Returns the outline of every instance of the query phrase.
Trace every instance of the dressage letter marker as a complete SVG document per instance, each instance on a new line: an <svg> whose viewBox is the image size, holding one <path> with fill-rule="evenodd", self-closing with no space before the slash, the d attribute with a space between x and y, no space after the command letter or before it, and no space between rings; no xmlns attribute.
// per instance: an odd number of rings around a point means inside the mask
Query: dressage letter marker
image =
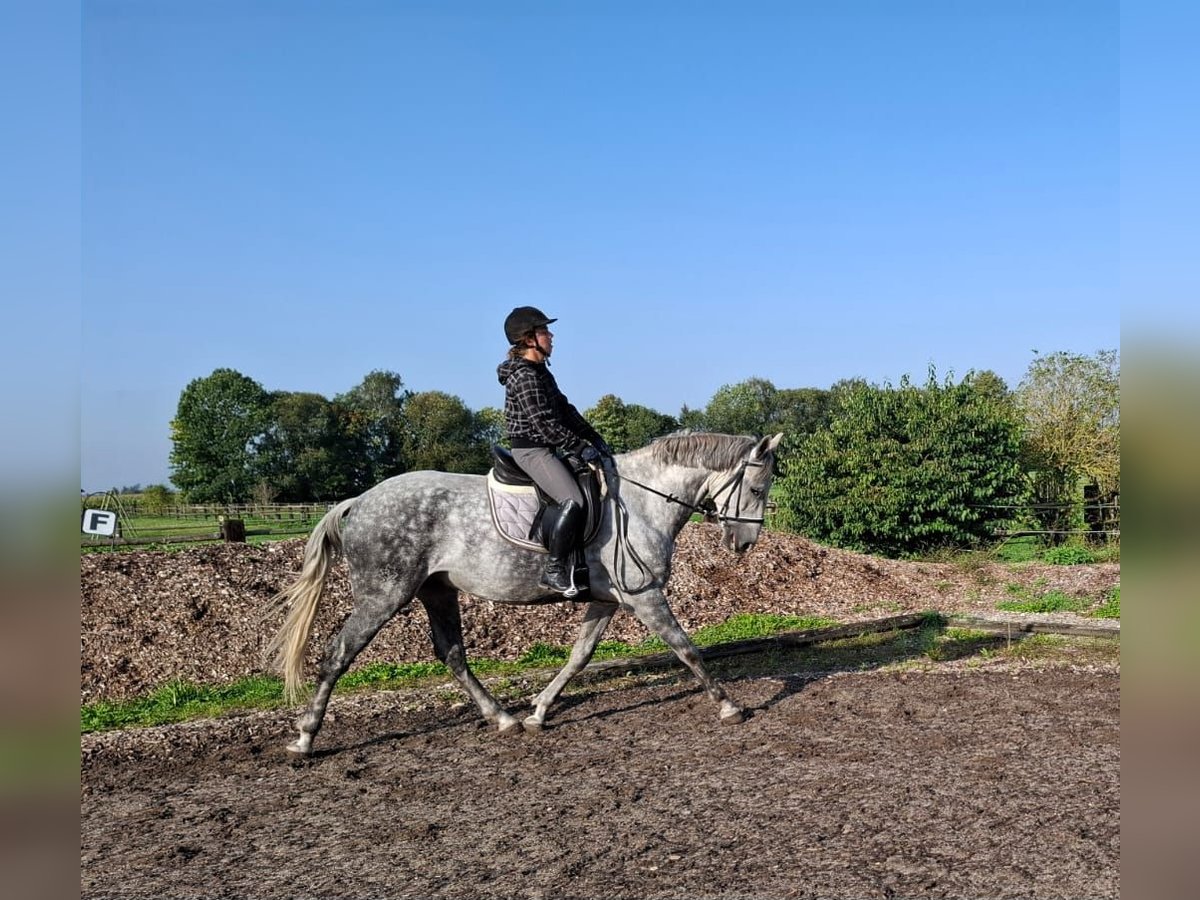
<svg viewBox="0 0 1200 900"><path fill-rule="evenodd" d="M104 536L111 536L115 534L118 516L114 511L89 509L84 511L82 526L82 531L88 534Z"/></svg>

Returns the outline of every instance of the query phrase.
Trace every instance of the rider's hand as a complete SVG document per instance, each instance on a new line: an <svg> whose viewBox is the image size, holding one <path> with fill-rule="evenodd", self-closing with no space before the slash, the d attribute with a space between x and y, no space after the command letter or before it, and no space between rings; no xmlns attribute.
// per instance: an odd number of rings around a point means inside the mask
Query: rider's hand
<svg viewBox="0 0 1200 900"><path fill-rule="evenodd" d="M601 451L592 445L588 445L579 454L584 463L593 464L601 459Z"/></svg>

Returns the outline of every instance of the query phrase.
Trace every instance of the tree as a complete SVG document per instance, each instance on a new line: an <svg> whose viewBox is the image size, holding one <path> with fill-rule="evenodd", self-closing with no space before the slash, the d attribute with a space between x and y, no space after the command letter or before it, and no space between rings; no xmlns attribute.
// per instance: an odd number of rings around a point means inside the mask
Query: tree
<svg viewBox="0 0 1200 900"><path fill-rule="evenodd" d="M829 427L818 431L800 445L777 484L778 525L845 548L899 557L940 547L969 545L991 538L997 525L1011 517L1003 505L1020 502L1023 486L1020 459L1020 424L1011 406L997 403L986 391L977 390L969 378L958 384L938 381L932 368L925 386L917 388L905 377L898 388L849 384L838 390Z"/></svg>
<svg viewBox="0 0 1200 900"><path fill-rule="evenodd" d="M865 379L859 377L841 379L833 383L829 389L830 395L831 405L836 406L843 397L860 389L872 387Z"/></svg>
<svg viewBox="0 0 1200 900"><path fill-rule="evenodd" d="M622 453L645 446L657 437L678 430L679 422L673 417L639 404L627 404L617 396L609 394L600 398L596 405L585 412L584 416L596 429L615 452Z"/></svg>
<svg viewBox="0 0 1200 900"><path fill-rule="evenodd" d="M1086 485L1094 487L1100 496L1118 494L1120 486L1120 359L1117 350L1102 350L1091 356L1060 352L1034 358L1015 394L1015 402L1025 420L1024 456L1037 499L1047 503L1077 503ZM1045 529L1066 531L1083 523L1077 507L1073 510L1045 509L1039 517Z"/></svg>
<svg viewBox="0 0 1200 900"><path fill-rule="evenodd" d="M1017 405L1026 419L1026 445L1030 459L1043 469L1055 472L1065 480L1089 479L1108 491L1119 487L1120 465L1120 359L1116 350L1103 350L1090 357L1063 352L1038 357L1032 362L1016 392Z"/></svg>
<svg viewBox="0 0 1200 900"><path fill-rule="evenodd" d="M220 368L207 377L192 380L182 392L175 417L170 424L172 443L170 458L172 482L181 489L189 502L238 502L248 497L255 478L254 465L255 453L269 419L270 397L259 383L232 369Z"/></svg>
<svg viewBox="0 0 1200 900"><path fill-rule="evenodd" d="M351 455L353 443L343 428L344 417L340 408L320 394L303 392L279 392L273 396L270 424L258 448L256 467L260 482L270 485L276 499L288 502L341 499L351 493L355 465Z"/></svg>
<svg viewBox="0 0 1200 900"><path fill-rule="evenodd" d="M992 370L970 371L966 377L970 379L976 391L996 403L1012 403L1012 393L1004 379Z"/></svg>
<svg viewBox="0 0 1200 900"><path fill-rule="evenodd" d="M405 389L401 377L395 372L376 370L369 373L360 384L351 390L334 398L342 417L342 429L351 446L347 449L349 493L360 492L408 468L404 455L407 424L404 410L412 393Z"/></svg>
<svg viewBox="0 0 1200 900"><path fill-rule="evenodd" d="M505 429L505 418L503 410L492 406L486 406L475 412L479 439L489 445L498 445L508 448L509 444Z"/></svg>
<svg viewBox="0 0 1200 900"><path fill-rule="evenodd" d="M783 432L788 446L795 446L805 437L827 426L830 419L833 395L831 391L814 388L780 389L776 394L775 413L765 433Z"/></svg>
<svg viewBox="0 0 1200 900"><path fill-rule="evenodd" d="M685 404L681 408L679 415L676 417L680 428L695 431L704 431L709 430L705 421L704 411L700 409L694 409Z"/></svg>
<svg viewBox="0 0 1200 900"><path fill-rule="evenodd" d="M656 438L679 430L680 424L676 418L639 404L626 404L625 432L629 450L636 449L647 445Z"/></svg>
<svg viewBox="0 0 1200 900"><path fill-rule="evenodd" d="M429 391L411 394L406 405L407 430L405 434L404 455L412 470L429 470L481 474L491 466L491 452L485 429L486 424L467 407L460 398L440 391Z"/></svg>
<svg viewBox="0 0 1200 900"><path fill-rule="evenodd" d="M626 452L631 448L627 431L627 409L623 400L612 394L606 394L597 401L596 405L584 411L584 416L616 453Z"/></svg>
<svg viewBox="0 0 1200 900"><path fill-rule="evenodd" d="M706 427L711 431L730 434L761 435L766 433L775 418L778 391L770 381L762 378L751 378L740 383L724 385L715 392L705 409L704 418Z"/></svg>

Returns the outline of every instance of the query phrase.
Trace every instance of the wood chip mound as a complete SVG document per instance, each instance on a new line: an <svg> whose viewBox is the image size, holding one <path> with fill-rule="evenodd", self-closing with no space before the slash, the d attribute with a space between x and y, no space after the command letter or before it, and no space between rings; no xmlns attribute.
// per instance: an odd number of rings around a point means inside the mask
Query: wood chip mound
<svg viewBox="0 0 1200 900"><path fill-rule="evenodd" d="M218 684L271 671L263 650L282 620L269 601L300 571L304 539L268 543L208 545L185 550L85 554L81 559L81 702L136 697L174 680ZM682 627L692 631L742 613L825 617L846 623L906 612L983 613L1020 592L1036 597L1054 589L1099 606L1119 583L1120 565L1055 566L1035 563L1004 565L969 557L957 564L896 561L825 547L799 536L765 531L753 551L738 558L720 547L718 526L692 523L684 527L677 544L667 593ZM568 603L531 607L511 606L463 595L464 634L469 655L514 660L535 643L570 644L576 636L584 605ZM373 661L414 662L433 660L426 618L419 604L411 605L388 624L360 656L356 666ZM314 668L324 647L352 607L346 565L339 560L328 580L310 647L310 663ZM648 636L644 626L623 611L614 618L605 638L637 644Z"/></svg>

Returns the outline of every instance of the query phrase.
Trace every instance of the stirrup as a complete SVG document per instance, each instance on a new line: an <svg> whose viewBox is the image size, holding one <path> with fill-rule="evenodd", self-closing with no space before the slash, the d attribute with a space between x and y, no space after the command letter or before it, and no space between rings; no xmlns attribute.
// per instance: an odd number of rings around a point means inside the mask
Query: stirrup
<svg viewBox="0 0 1200 900"><path fill-rule="evenodd" d="M567 582L565 586L549 581L550 567L544 570L539 582L539 586L560 594L567 599L574 599L587 592L588 587L581 588L575 584L573 568L564 566L560 573Z"/></svg>

